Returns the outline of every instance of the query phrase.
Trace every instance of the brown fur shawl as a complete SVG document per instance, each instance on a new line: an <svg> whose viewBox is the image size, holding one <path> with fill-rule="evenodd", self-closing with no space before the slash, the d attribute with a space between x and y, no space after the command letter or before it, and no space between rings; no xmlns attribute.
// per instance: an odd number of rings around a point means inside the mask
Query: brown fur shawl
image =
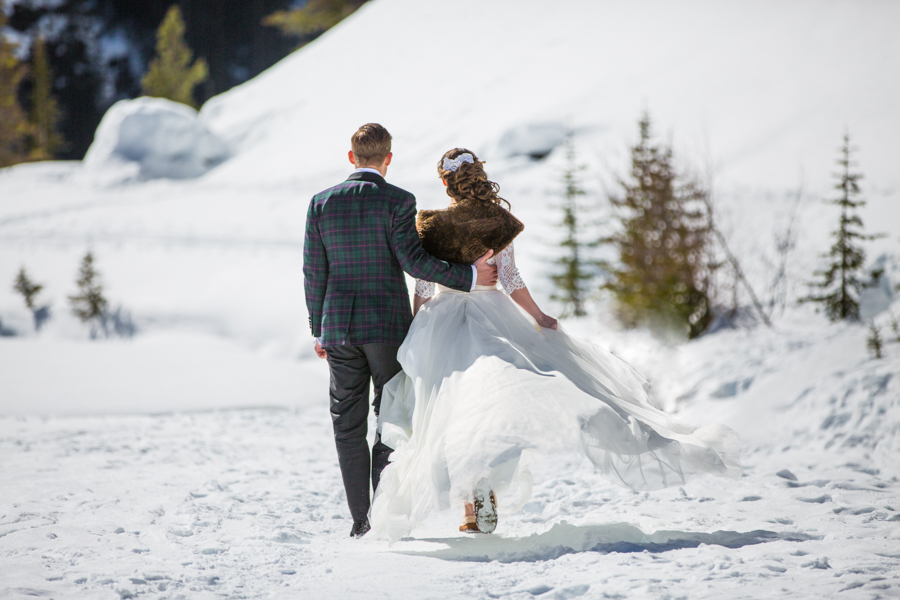
<svg viewBox="0 0 900 600"><path fill-rule="evenodd" d="M462 264L472 264L490 249L494 250L495 256L505 249L524 228L524 224L501 206L492 202L469 201L455 204L443 210L420 210L417 219L417 229L425 250L430 254L445 261Z"/></svg>

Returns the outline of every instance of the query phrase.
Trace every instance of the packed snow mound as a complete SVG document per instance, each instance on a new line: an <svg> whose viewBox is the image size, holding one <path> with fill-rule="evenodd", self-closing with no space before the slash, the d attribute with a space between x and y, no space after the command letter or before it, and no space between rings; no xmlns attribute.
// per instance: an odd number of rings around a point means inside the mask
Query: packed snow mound
<svg viewBox="0 0 900 600"><path fill-rule="evenodd" d="M162 178L181 179L198 177L229 156L225 144L199 121L197 111L185 105L160 98L143 97L133 100L123 100L112 106L102 119L95 135L95 139L84 160L84 166L90 172L106 174L105 179L121 180Z"/></svg>
<svg viewBox="0 0 900 600"><path fill-rule="evenodd" d="M890 310L891 305L900 291L900 258L890 254L882 254L873 261L869 269L872 278L860 296L860 318L864 323L874 319L886 311Z"/></svg>
<svg viewBox="0 0 900 600"><path fill-rule="evenodd" d="M548 155L565 140L567 132L565 126L560 123L546 122L548 123L530 123L517 126L510 129L501 136L496 150L498 155L506 157L525 155L535 159L541 159Z"/></svg>

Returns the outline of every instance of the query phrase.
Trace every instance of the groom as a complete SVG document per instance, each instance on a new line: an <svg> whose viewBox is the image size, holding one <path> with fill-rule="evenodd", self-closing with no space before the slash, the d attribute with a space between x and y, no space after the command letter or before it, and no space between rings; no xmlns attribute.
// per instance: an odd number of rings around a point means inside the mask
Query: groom
<svg viewBox="0 0 900 600"><path fill-rule="evenodd" d="M379 124L369 123L352 135L349 159L356 169L345 181L314 196L307 213L303 267L306 300L317 356L327 359L330 371L330 407L336 446L347 499L354 522L350 536L359 538L369 530L367 515L370 506L369 481L375 489L391 451L376 434L371 460L366 438L370 379L374 388L373 407L378 415L383 385L401 370L396 354L413 319L403 271L417 278L467 292L477 284L494 285L497 279L496 268L484 263L492 254L491 250L472 265L450 264L425 253L416 230L416 204L414 195L384 181L392 158L390 133Z"/></svg>

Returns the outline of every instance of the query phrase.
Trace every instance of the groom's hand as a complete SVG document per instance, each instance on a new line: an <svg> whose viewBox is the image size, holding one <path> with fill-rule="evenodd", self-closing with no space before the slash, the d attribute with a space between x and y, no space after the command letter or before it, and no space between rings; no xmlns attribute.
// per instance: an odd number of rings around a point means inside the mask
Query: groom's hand
<svg viewBox="0 0 900 600"><path fill-rule="evenodd" d="M327 359L327 352L323 349L318 340L316 340L314 347L315 352L318 357L322 359Z"/></svg>
<svg viewBox="0 0 900 600"><path fill-rule="evenodd" d="M496 285L498 277L496 265L490 265L485 263L493 254L493 250L488 250L488 252L474 262L477 272L476 284L479 285L492 286Z"/></svg>

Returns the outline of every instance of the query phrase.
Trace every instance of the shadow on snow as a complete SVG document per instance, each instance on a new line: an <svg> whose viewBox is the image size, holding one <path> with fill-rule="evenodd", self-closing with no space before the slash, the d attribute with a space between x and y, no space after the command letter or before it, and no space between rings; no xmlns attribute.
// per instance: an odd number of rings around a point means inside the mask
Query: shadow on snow
<svg viewBox="0 0 900 600"><path fill-rule="evenodd" d="M464 537L418 539L406 538L402 541L428 542L447 546L433 550L411 551L398 551L403 554L434 557L446 560L486 562L490 561L509 562L529 562L555 559L563 555L584 552L596 552L601 554L643 552L659 553L686 548L694 548L704 544L735 548L775 541L794 541L798 542L822 538L795 532L777 532L758 530L748 532L720 531L705 533L661 530L647 535L634 526L624 523L597 525L575 526L564 521L553 526L549 531L522 538L505 538L494 535L471 535Z"/></svg>

